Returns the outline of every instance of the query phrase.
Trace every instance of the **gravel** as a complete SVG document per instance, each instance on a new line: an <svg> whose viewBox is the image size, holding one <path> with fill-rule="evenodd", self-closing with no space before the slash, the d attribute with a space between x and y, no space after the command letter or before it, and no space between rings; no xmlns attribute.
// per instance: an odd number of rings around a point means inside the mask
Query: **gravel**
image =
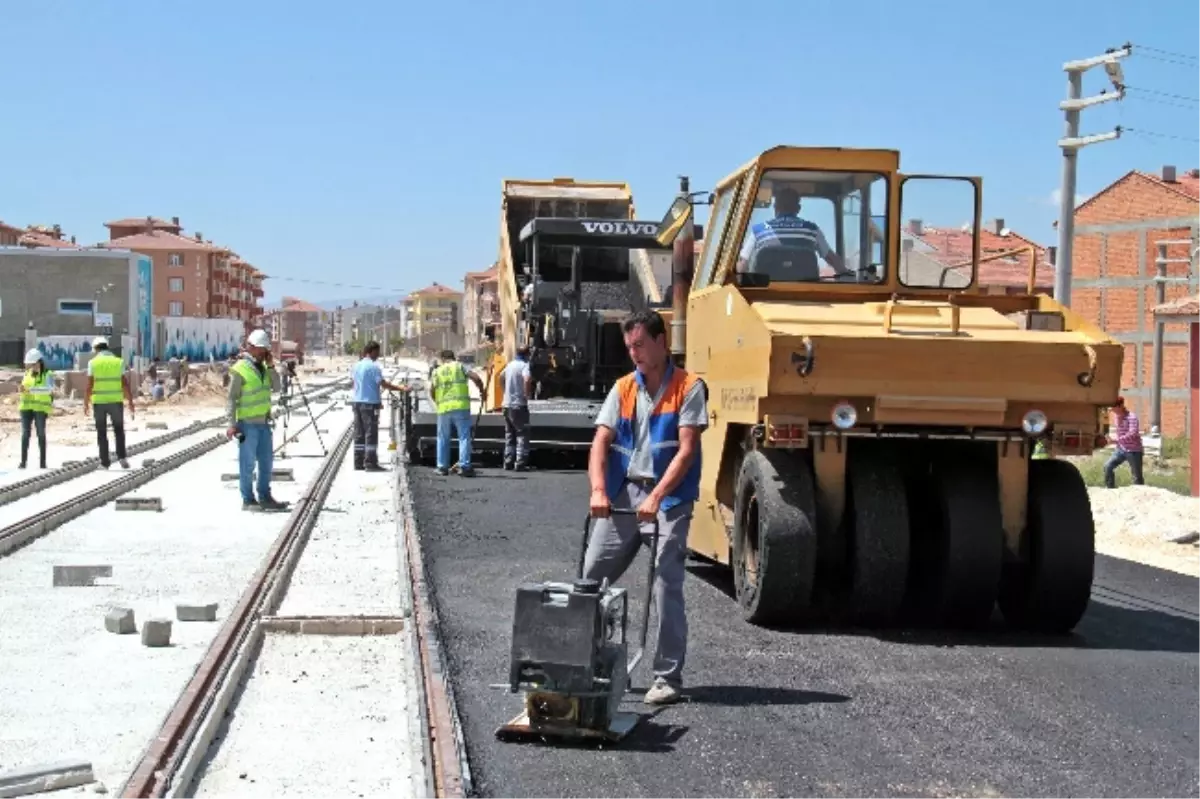
<svg viewBox="0 0 1200 799"><path fill-rule="evenodd" d="M164 497L164 513L117 511L111 502L72 521L0 561L0 771L65 758L90 759L97 779L110 786L121 786L191 676L212 639L242 593L287 518L285 514L263 515L243 513L236 482L221 482L221 473L236 472L237 449L230 443L137 489L134 495ZM169 648L142 647L139 635L115 635L105 630L104 615L114 606L133 608L139 626L150 617L174 618L176 600L219 603L217 623L176 623ZM295 501L321 464L319 448L310 430L288 449L297 482L274 484L278 499ZM111 564L114 575L90 588L52 588L50 575L55 564ZM331 433L337 434L351 421L348 411L338 409L327 417Z"/></svg>
<svg viewBox="0 0 1200 799"><path fill-rule="evenodd" d="M1200 498L1181 495L1158 487L1133 485L1115 489L1089 488L1089 494L1098 535L1129 535L1166 540L1200 532Z"/></svg>
<svg viewBox="0 0 1200 799"><path fill-rule="evenodd" d="M316 797L421 796L423 786L413 755L412 703L405 676L411 667L402 635L353 637L268 634L230 716L217 735L219 748L198 776L190 796L258 796L307 795Z"/></svg>
<svg viewBox="0 0 1200 799"><path fill-rule="evenodd" d="M726 570L693 562L684 588L691 627L684 702L645 720L623 744L602 749L498 743L493 730L519 712L521 699L487 688L507 675L515 587L523 580L561 579L574 573L588 484L583 472L516 474L486 470L473 480L437 477L427 467L410 469L416 513L477 791L484 796L560 796L1031 795L1195 795L1200 772L1195 732L1200 724L1196 579L1102 556L1097 558L1097 595L1074 636L1056 637L1016 634L1001 626L976 634L910 630L768 630L742 621ZM631 621L639 615L644 554L624 581L632 590ZM626 708L646 711L634 693ZM647 680L641 668L633 683L644 689Z"/></svg>

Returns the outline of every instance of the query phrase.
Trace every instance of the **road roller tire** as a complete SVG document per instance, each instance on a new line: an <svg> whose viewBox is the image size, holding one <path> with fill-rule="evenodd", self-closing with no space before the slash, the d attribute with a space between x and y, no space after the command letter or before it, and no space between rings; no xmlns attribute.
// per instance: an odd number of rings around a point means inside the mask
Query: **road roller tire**
<svg viewBox="0 0 1200 799"><path fill-rule="evenodd" d="M910 527L906 486L895 455L888 447L855 442L848 453L845 528L848 547L845 613L857 623L885 624L894 620L903 607L908 579L910 547Z"/></svg>
<svg viewBox="0 0 1200 799"><path fill-rule="evenodd" d="M1095 527L1086 486L1076 467L1069 462L1054 460L1037 460L1030 462L1027 521L1021 544L1021 559L1005 566L1000 588L999 605L1007 622L1014 627L1037 632L1070 633L1088 607L1094 570Z"/></svg>
<svg viewBox="0 0 1200 799"><path fill-rule="evenodd" d="M785 625L803 620L810 608L815 572L817 542L814 480L809 465L796 455L768 450L754 450L746 454L739 472L735 502L731 557L736 595L745 620L756 624Z"/></svg>

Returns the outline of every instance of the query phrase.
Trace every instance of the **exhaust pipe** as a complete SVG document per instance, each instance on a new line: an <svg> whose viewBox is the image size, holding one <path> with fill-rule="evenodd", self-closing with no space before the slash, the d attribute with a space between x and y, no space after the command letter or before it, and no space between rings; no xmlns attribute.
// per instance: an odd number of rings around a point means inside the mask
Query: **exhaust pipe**
<svg viewBox="0 0 1200 799"><path fill-rule="evenodd" d="M690 182L688 177L680 176L680 192L678 197L689 203L688 218L673 243L672 278L672 312L670 346L672 357L677 366L683 366L686 358L686 326L688 297L694 274L694 236L695 230L692 207L690 203Z"/></svg>

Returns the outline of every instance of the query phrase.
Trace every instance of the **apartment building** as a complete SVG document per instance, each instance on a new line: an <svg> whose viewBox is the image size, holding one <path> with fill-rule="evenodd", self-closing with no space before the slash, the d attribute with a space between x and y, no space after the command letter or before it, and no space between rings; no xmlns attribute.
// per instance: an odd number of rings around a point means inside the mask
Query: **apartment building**
<svg viewBox="0 0 1200 799"><path fill-rule="evenodd" d="M474 351L488 342L488 334L499 332L501 323L498 290L498 265L494 264L490 269L478 272L468 272L464 278L464 289L462 303L462 323L465 350Z"/></svg>
<svg viewBox="0 0 1200 799"><path fill-rule="evenodd" d="M268 321L266 327L271 335L273 341L294 341L301 353L311 355L328 351L333 314L331 312L298 298L286 296L282 298L281 307L267 315Z"/></svg>
<svg viewBox="0 0 1200 799"><path fill-rule="evenodd" d="M411 294L402 301L406 323L404 338L414 346L424 350L459 349L464 344L460 317L464 293L435 282L429 286Z"/></svg>
<svg viewBox="0 0 1200 799"><path fill-rule="evenodd" d="M111 238L97 246L111 249L127 249L150 256L153 264L153 315L165 317L193 317L241 319L247 330L262 322L263 274L231 250L204 238L201 232L185 236L178 216L167 220L149 216L142 218L128 218L106 222Z"/></svg>

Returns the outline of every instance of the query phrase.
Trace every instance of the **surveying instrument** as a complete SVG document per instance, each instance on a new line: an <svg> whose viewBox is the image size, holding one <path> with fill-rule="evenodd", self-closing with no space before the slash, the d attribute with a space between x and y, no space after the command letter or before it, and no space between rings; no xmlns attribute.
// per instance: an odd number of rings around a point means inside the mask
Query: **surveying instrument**
<svg viewBox="0 0 1200 799"><path fill-rule="evenodd" d="M290 394L293 384L297 387L296 393L300 396L310 420L309 424L313 426L322 450L322 456L328 456L328 451L323 441L317 421L305 392L296 373L292 362L286 362L283 380L283 391L281 392L283 428L283 441L277 453L282 458L286 458L286 446L291 440L288 434L288 423L291 417ZM306 425L297 431L297 435L308 426Z"/></svg>

